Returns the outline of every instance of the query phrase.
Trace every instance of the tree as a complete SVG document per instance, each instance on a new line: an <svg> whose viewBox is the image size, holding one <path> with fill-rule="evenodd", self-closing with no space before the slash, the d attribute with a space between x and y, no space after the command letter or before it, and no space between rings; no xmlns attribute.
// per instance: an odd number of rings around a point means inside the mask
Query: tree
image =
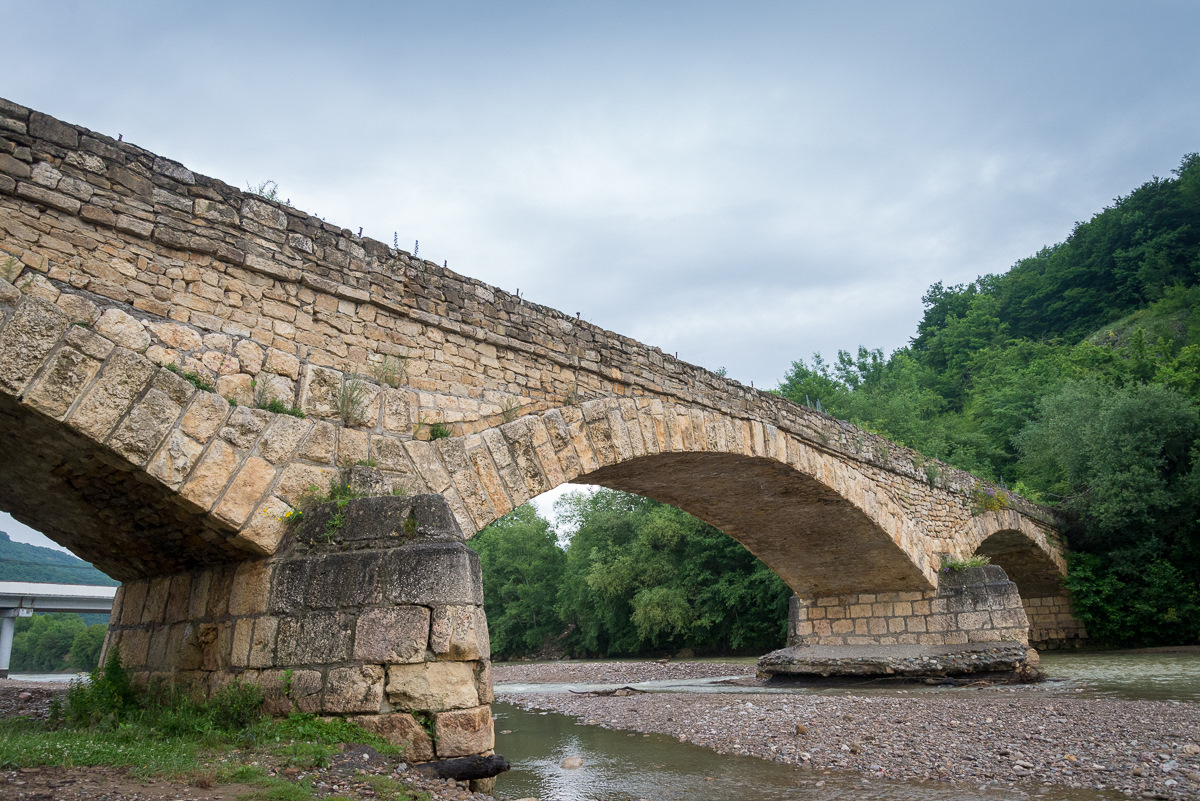
<svg viewBox="0 0 1200 801"><path fill-rule="evenodd" d="M493 654L499 657L527 654L549 639L562 633L563 625L555 609L565 558L547 521L540 517L531 505L527 504L514 510L481 531L468 544L480 555L483 577L485 605Z"/></svg>

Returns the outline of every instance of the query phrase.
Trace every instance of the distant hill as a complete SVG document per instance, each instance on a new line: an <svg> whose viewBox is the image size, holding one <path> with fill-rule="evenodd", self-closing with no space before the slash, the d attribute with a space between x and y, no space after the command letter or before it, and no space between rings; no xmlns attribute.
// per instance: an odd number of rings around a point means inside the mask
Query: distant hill
<svg viewBox="0 0 1200 801"><path fill-rule="evenodd" d="M13 542L6 532L0 531L0 580L115 586L120 583L75 556L49 548L22 543Z"/></svg>

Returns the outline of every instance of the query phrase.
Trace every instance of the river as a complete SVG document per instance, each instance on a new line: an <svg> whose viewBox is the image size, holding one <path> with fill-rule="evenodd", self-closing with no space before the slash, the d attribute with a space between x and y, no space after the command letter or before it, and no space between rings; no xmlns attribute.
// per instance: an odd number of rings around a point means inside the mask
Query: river
<svg viewBox="0 0 1200 801"><path fill-rule="evenodd" d="M587 724L573 716L520 708L501 699L521 693L557 693L622 686L562 682L553 684L497 684L497 751L511 760L514 770L501 776L496 789L498 798L538 798L542 801L583 801L590 799L677 801L700 798L709 801L875 799L890 801L987 800L1034 797L1048 801L1125 798L1113 789L1071 789L1064 786L943 783L866 778L863 774L796 766L753 757L724 754L662 734L642 734ZM1085 653L1045 654L1042 661L1049 681L1035 687L1019 689L1025 697L1043 697L1052 704L1078 698L1106 698L1188 702L1200 701L1200 653ZM770 688L769 693L811 696L961 694L971 691L929 687L870 684L847 688ZM706 679L635 682L629 685L651 693L732 693L734 698L745 693L764 693L764 688L731 687ZM559 765L564 757L580 757L583 765L572 770ZM747 662L744 673L752 673L753 666Z"/></svg>

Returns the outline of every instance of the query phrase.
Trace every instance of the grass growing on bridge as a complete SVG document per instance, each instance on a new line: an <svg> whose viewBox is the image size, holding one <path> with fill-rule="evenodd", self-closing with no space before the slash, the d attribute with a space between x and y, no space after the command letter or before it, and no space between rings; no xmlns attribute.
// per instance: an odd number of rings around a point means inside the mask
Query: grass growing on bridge
<svg viewBox="0 0 1200 801"><path fill-rule="evenodd" d="M397 755L402 749L344 719L326 720L298 712L280 720L263 716L263 692L255 685L234 683L204 701L195 701L180 691L163 687L141 689L132 685L114 650L104 665L92 672L89 683L73 683L64 700L56 700L47 721L14 718L0 719L0 770L37 766L64 767L103 766L127 769L136 778L162 777L203 787L229 783L249 784L261 788L251 797L279 801L306 801L315 797L310 780L294 781L270 775L270 768L309 770L327 765L343 744L367 744L381 753ZM422 799L386 777L377 777L376 797L401 801Z"/></svg>

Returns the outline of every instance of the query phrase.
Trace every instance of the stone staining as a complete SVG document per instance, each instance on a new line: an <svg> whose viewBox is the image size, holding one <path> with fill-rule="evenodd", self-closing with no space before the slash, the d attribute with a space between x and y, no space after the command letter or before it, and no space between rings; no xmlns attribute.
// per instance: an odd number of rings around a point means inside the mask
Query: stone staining
<svg viewBox="0 0 1200 801"><path fill-rule="evenodd" d="M275 557L123 584L115 604L106 648L119 648L124 663L139 681L161 675L209 691L233 680L254 681L263 686L269 711L282 715L294 710L348 717L404 747L413 761L477 754L493 747L488 639L478 558L467 546L441 496L365 498L312 510Z"/></svg>

